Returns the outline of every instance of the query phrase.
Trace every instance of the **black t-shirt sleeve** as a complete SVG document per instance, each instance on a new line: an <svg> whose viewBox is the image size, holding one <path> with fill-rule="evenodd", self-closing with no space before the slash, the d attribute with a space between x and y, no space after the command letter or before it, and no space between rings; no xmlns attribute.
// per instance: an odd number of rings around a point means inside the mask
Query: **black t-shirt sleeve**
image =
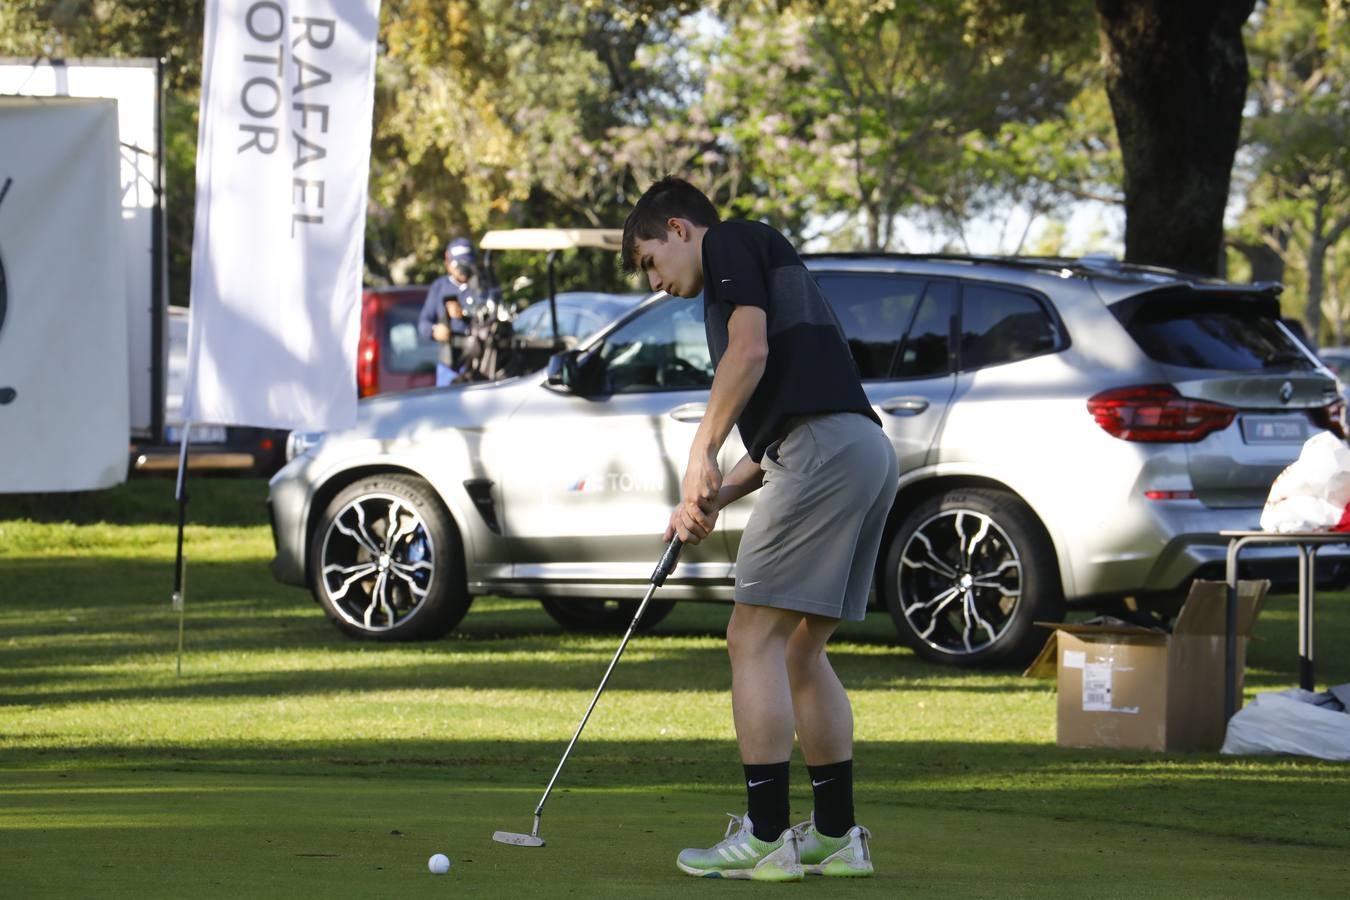
<svg viewBox="0 0 1350 900"><path fill-rule="evenodd" d="M760 248L748 228L736 227L736 223L723 223L710 237L703 248L705 259L705 295L728 306L746 305L758 307L767 313L769 306L768 276Z"/></svg>

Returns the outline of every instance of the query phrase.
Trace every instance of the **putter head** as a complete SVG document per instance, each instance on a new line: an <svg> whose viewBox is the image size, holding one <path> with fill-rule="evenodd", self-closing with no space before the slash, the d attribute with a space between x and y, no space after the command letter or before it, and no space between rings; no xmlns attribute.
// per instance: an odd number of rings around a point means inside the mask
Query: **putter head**
<svg viewBox="0 0 1350 900"><path fill-rule="evenodd" d="M493 840L500 843L526 847L545 847L545 841L538 835L497 831L493 835Z"/></svg>

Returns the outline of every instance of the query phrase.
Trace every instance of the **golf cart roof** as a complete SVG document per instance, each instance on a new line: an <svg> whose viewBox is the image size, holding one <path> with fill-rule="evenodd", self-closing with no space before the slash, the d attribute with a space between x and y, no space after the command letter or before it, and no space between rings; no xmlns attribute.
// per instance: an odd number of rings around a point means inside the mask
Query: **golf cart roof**
<svg viewBox="0 0 1350 900"><path fill-rule="evenodd" d="M530 228L490 231L483 235L479 246L484 250L519 250L552 251L586 247L619 251L622 241L622 230L613 228L575 229Z"/></svg>

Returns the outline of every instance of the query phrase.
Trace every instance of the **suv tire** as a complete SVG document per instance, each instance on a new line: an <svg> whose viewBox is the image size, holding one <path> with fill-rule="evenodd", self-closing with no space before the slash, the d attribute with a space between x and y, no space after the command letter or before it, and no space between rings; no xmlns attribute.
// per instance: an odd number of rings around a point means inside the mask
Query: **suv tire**
<svg viewBox="0 0 1350 900"><path fill-rule="evenodd" d="M1064 603L1055 554L1040 522L1025 504L1006 490L961 488L944 491L922 502L903 519L890 544L882 582L885 602L902 640L926 661L965 666L1003 666L1024 663L1034 656L1046 640L1046 630L1032 625L1037 620L1060 621L1064 616Z"/></svg>
<svg viewBox="0 0 1350 900"><path fill-rule="evenodd" d="M314 561L310 584L315 597L337 627L352 638L380 641L410 641L440 638L459 624L472 602L466 590L462 547L450 517L433 490L419 478L401 475L380 475L361 479L341 490L323 511L311 538L309 558Z"/></svg>

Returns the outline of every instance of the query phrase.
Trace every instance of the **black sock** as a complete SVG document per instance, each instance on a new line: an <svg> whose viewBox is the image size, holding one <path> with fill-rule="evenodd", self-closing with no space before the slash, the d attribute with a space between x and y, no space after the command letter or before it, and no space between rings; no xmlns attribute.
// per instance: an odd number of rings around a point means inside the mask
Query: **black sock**
<svg viewBox="0 0 1350 900"><path fill-rule="evenodd" d="M789 761L780 763L764 764L743 764L746 782L748 814L751 821L754 836L764 841L775 841L789 826Z"/></svg>
<svg viewBox="0 0 1350 900"><path fill-rule="evenodd" d="M855 825L852 784L852 759L840 762L817 766L808 766L814 797L814 817L815 827L821 834L832 837L841 837Z"/></svg>

